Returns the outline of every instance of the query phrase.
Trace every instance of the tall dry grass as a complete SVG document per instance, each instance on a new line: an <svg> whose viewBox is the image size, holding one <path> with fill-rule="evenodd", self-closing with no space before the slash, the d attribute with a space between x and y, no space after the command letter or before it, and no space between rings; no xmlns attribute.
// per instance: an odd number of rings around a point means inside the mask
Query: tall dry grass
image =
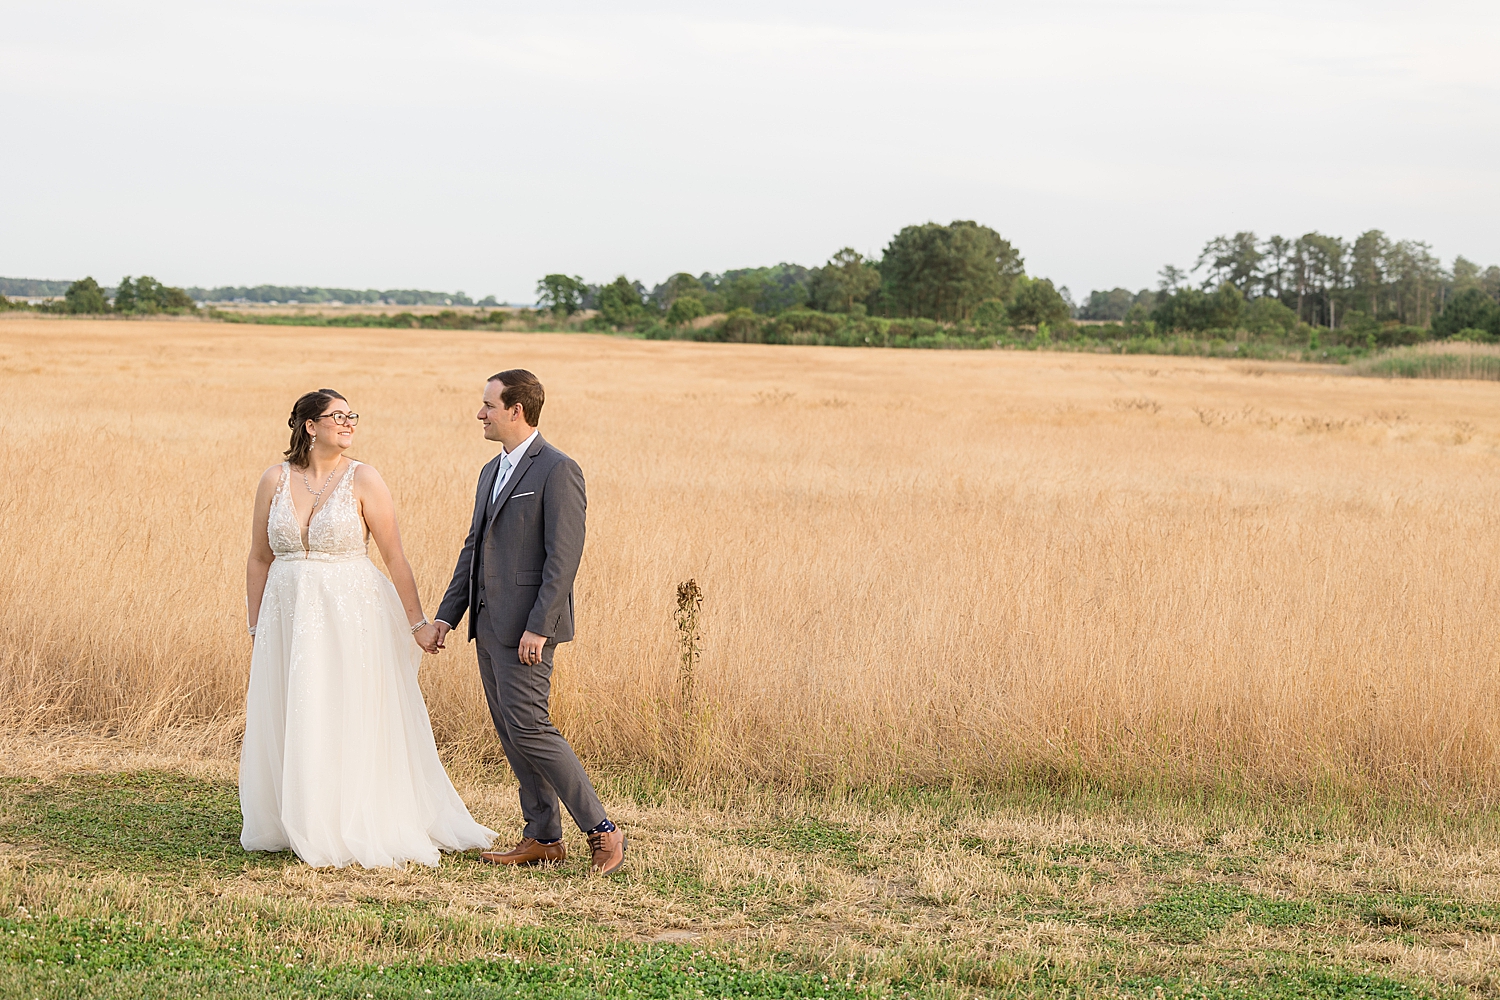
<svg viewBox="0 0 1500 1000"><path fill-rule="evenodd" d="M514 365L536 370L550 391L542 432L581 462L590 486L590 536L578 587L579 639L560 653L553 716L592 766L687 781L796 785L1082 779L1117 785L1341 786L1422 796L1489 796L1500 778L1500 681L1496 650L1500 399L1491 383L1390 382L1198 359L736 346L539 335L316 330L17 318L0 322L0 537L0 711L47 740L69 725L133 734L211 719L233 731L247 675L241 578L254 481L285 445L285 414L300 391L332 384L363 414L353 454L379 468L392 487L428 610L433 610L466 528L477 468L493 454L473 417L485 375ZM496 753L470 650L458 645L422 668L438 738L454 753ZM691 577L702 586L701 643L690 702L680 692L676 586Z"/></svg>

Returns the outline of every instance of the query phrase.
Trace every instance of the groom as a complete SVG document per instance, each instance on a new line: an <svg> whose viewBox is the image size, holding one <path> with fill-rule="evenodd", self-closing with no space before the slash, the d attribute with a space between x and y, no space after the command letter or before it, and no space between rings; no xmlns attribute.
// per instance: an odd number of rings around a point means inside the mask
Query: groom
<svg viewBox="0 0 1500 1000"><path fill-rule="evenodd" d="M475 640L482 682L491 714L505 754L520 783L520 801L525 822L522 840L510 851L481 854L490 863L519 865L564 859L559 797L589 841L594 874L612 874L623 864L627 838L608 818L577 757L549 718L550 681L556 644L573 639L573 585L584 545L586 497L581 469L574 461L540 437L536 428L544 401L543 386L531 372L516 368L490 376L478 414L486 439L500 443L504 451L481 470L471 527L436 618L437 646L468 611L470 640Z"/></svg>

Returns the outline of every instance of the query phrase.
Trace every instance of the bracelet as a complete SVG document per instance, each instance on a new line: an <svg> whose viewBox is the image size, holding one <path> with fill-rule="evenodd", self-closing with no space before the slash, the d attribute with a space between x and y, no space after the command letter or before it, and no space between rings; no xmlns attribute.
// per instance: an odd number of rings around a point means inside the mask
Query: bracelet
<svg viewBox="0 0 1500 1000"><path fill-rule="evenodd" d="M431 623L424 617L421 621L411 626L410 631L412 635L413 635L424 627L428 626Z"/></svg>
<svg viewBox="0 0 1500 1000"><path fill-rule="evenodd" d="M257 626L253 625L247 626L248 630L248 634L253 638L256 634Z"/></svg>

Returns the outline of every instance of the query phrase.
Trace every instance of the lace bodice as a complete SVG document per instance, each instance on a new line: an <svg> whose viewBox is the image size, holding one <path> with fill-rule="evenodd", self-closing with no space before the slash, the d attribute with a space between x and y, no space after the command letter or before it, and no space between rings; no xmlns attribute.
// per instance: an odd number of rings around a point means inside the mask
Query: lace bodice
<svg viewBox="0 0 1500 1000"><path fill-rule="evenodd" d="M304 550L296 511L290 493L292 478L289 463L283 461L281 478L271 504L268 522L268 538L274 554L279 558L319 558L361 556L366 554L367 534L353 489L354 472L359 462L351 460L348 468L326 499L314 512L309 524L307 546Z"/></svg>

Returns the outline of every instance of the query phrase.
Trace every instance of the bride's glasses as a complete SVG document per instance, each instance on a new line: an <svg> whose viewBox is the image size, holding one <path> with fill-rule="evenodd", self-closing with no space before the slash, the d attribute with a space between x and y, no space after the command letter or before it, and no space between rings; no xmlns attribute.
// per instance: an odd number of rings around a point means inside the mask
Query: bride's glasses
<svg viewBox="0 0 1500 1000"><path fill-rule="evenodd" d="M334 412L322 415L317 419L330 418L339 426L353 426L357 425L359 418L359 414L355 413Z"/></svg>

